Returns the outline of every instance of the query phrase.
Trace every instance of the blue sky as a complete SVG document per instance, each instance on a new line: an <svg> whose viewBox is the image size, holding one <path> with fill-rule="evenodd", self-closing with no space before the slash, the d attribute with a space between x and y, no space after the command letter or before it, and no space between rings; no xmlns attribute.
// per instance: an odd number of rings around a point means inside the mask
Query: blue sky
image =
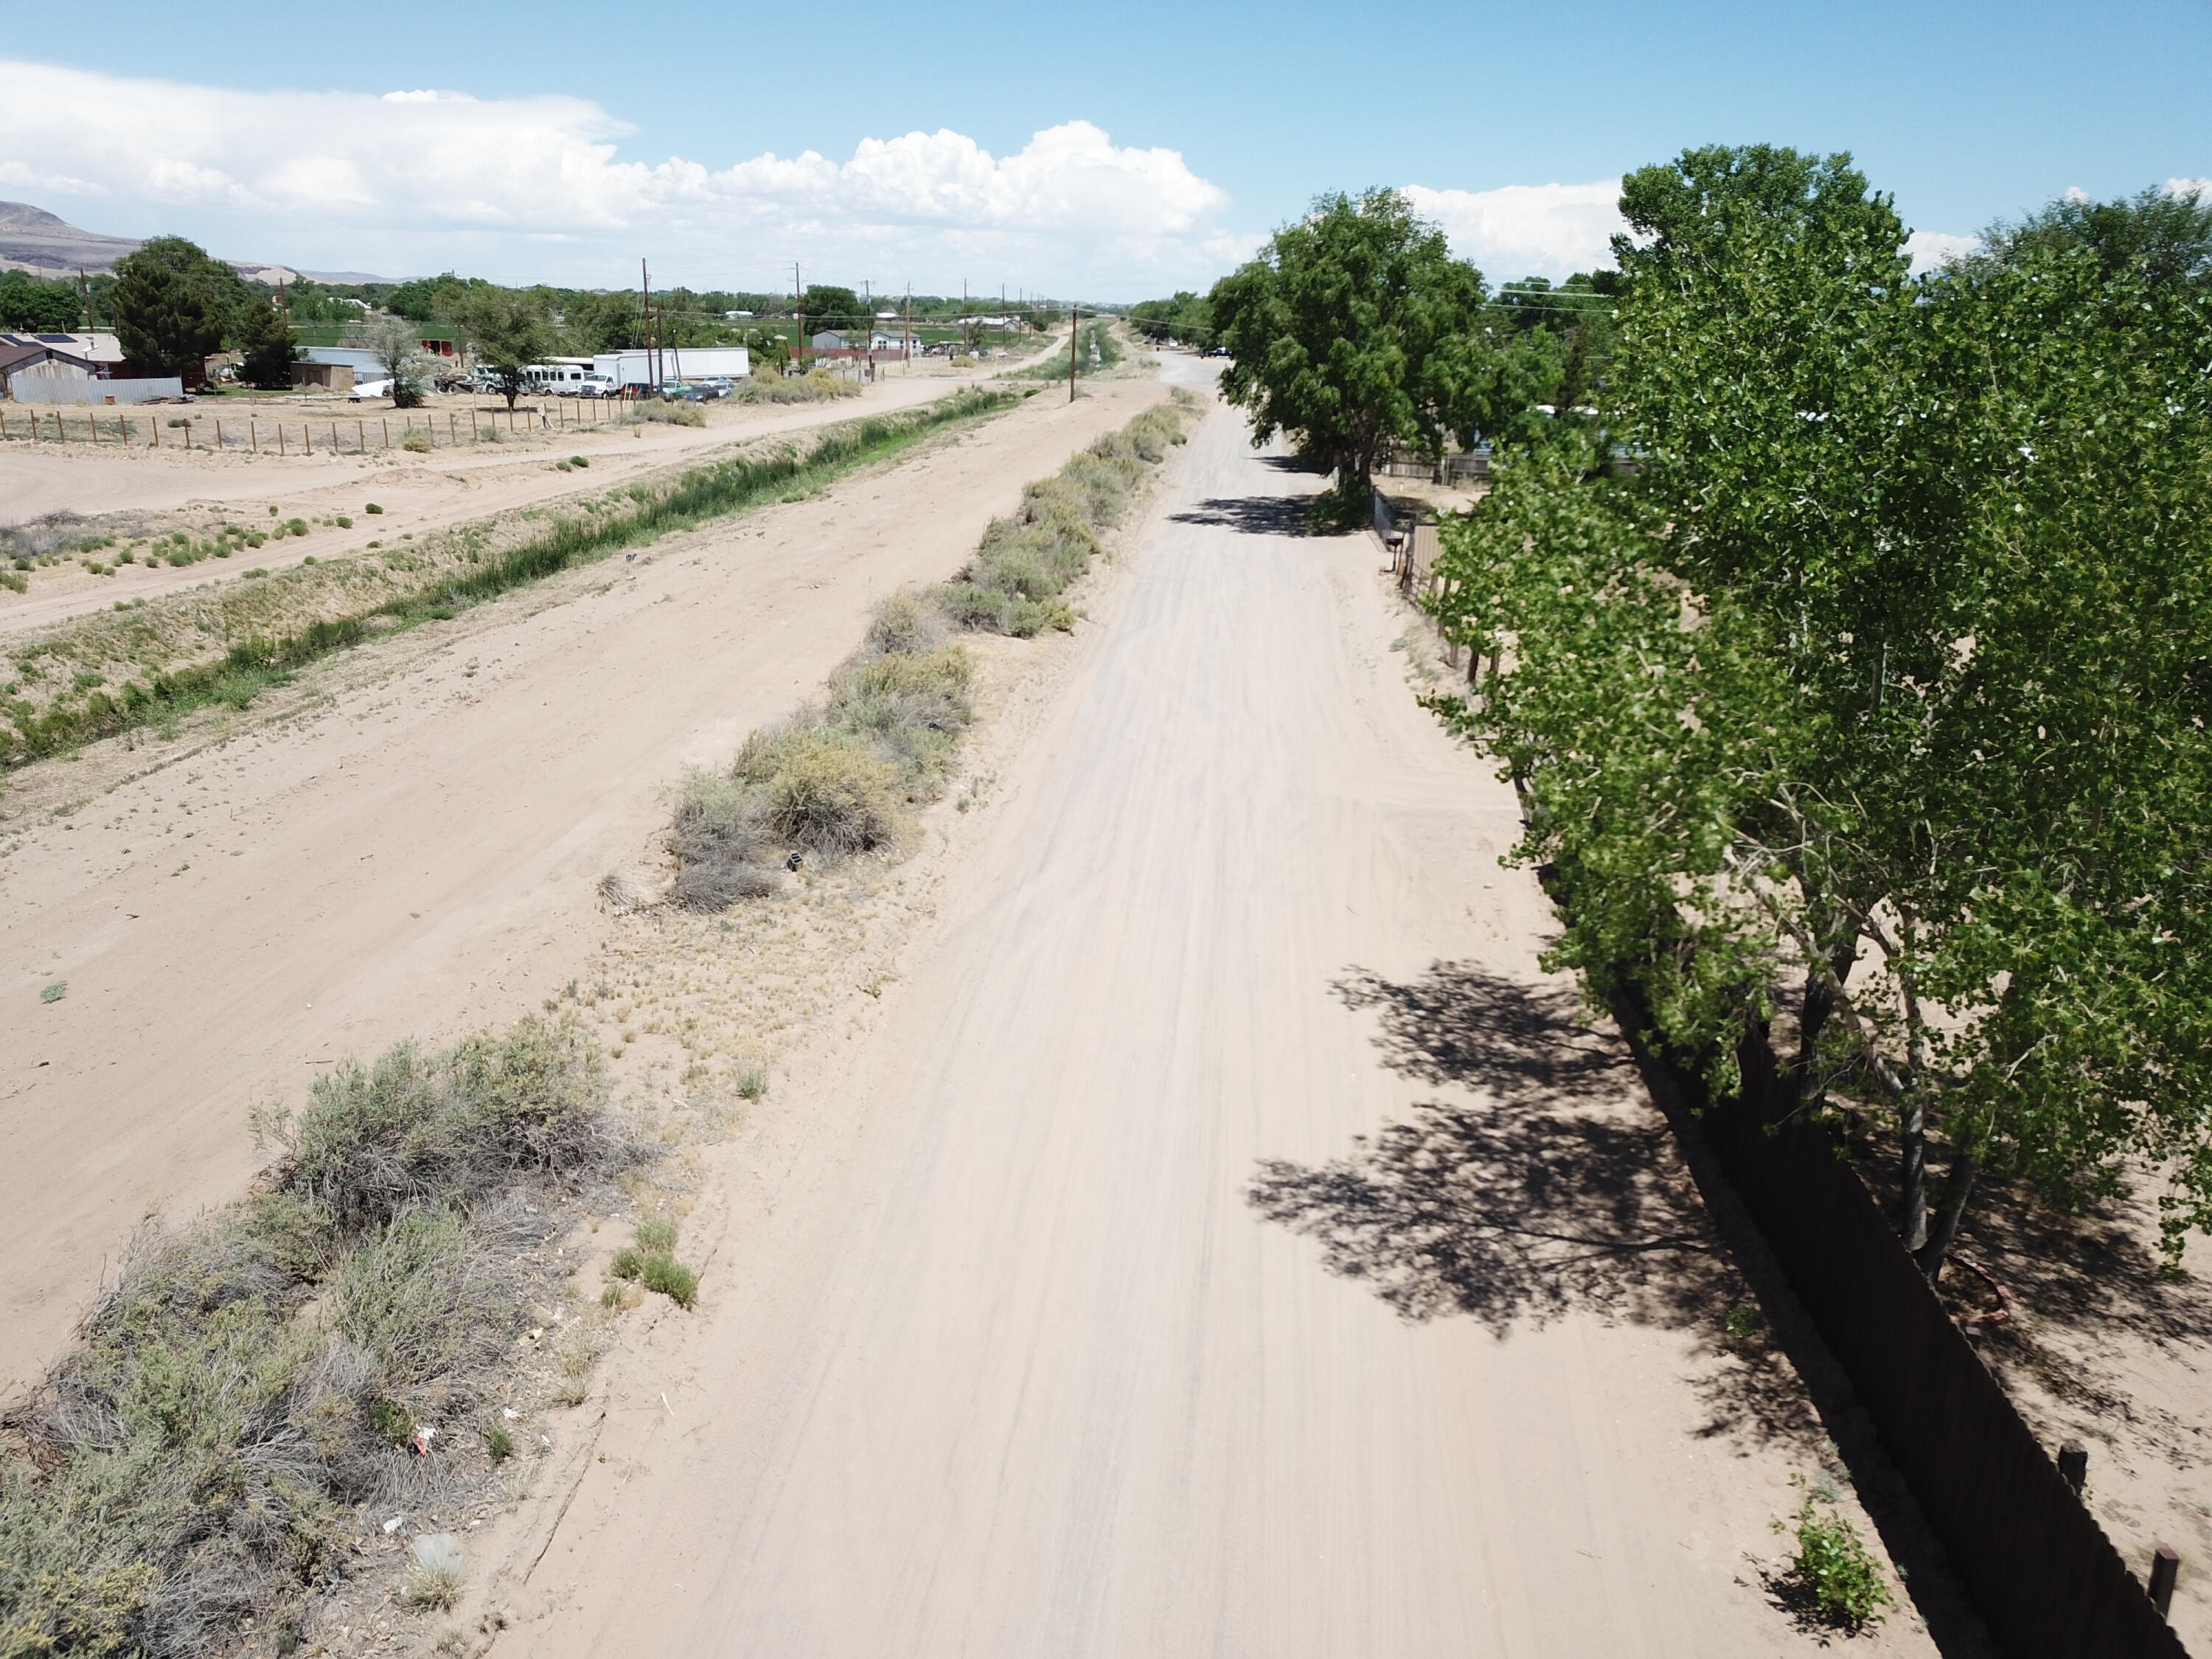
<svg viewBox="0 0 2212 1659"><path fill-rule="evenodd" d="M207 9L110 2L82 46L15 53L78 75L50 104L12 95L0 112L0 191L103 231L186 230L231 256L404 272L452 264L509 279L626 282L644 252L673 280L767 286L799 258L812 279L994 291L998 283L1115 300L1207 281L1322 189L1376 184L1426 186L1448 227L1495 277L1583 264L1603 237L1595 197L1482 196L1508 186L1592 186L1697 143L1766 141L1851 152L1916 228L1960 235L2071 187L2103 196L2212 173L2212 0L2068 8L2043 3L1555 5L1182 6L1143 3L1060 17L1041 9L738 9L677 1L642 11L600 4L380 4L371 10L231 3L210 28ZM845 172L862 144L945 133ZM467 95L468 107L381 96L434 89Z"/></svg>

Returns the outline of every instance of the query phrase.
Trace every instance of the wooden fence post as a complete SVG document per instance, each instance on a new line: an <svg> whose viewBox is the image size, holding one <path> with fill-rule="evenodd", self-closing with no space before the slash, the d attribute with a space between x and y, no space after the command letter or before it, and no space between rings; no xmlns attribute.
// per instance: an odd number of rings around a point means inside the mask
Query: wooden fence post
<svg viewBox="0 0 2212 1659"><path fill-rule="evenodd" d="M312 457L312 431L310 424L303 421L303 446L306 454Z"/></svg>
<svg viewBox="0 0 2212 1659"><path fill-rule="evenodd" d="M387 453L391 446L391 441L389 435L388 417L380 420L380 424L382 430L383 447Z"/></svg>
<svg viewBox="0 0 2212 1659"><path fill-rule="evenodd" d="M249 422L249 439L252 453L258 455L258 428L256 423L250 416Z"/></svg>
<svg viewBox="0 0 2212 1659"><path fill-rule="evenodd" d="M280 418L277 435L278 439L280 457L284 456L286 453L283 425Z"/></svg>

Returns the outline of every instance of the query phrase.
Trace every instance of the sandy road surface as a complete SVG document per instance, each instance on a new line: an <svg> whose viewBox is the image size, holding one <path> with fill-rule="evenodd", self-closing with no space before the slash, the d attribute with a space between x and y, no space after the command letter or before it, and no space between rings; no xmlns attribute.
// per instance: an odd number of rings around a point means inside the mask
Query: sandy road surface
<svg viewBox="0 0 2212 1659"><path fill-rule="evenodd" d="M1577 1030L1534 964L1546 913L1532 881L1493 862L1515 834L1512 800L1412 702L1369 541L1281 534L1303 480L1253 457L1231 416L1215 415L1043 723L1003 769L997 800L958 830L939 923L919 938L848 1064L778 1095L718 1165L726 1216L703 1209L688 1236L708 1267L702 1315L661 1321L615 1370L574 1488L554 1488L485 1593L515 1619L497 1654L725 1656L781 1659L1120 1659L1770 1655L1816 1650L1766 1600L1755 1576L1819 1442L1790 1418L1794 1378L1750 1370L1711 1340L1733 1285L1616 1050ZM1327 1228L1335 1249L1257 1211L1246 1194L1264 1159L1279 1159L1277 1200ZM1906 1616L1864 1644L1867 1652L1930 1652ZM1382 1289L1433 1317L1401 1318Z"/></svg>
<svg viewBox="0 0 2212 1659"><path fill-rule="evenodd" d="M965 561L990 515L1012 509L1023 485L1164 392L1129 382L1066 406L1047 395L901 464L856 475L821 497L669 538L638 558L591 567L543 588L468 613L404 676L377 678L377 653L420 651L410 634L326 664L350 689L295 721L264 725L92 799L62 821L43 811L77 774L58 761L9 781L0 869L0 1396L51 1355L138 1217L157 1204L176 1215L238 1194L256 1165L244 1113L258 1097L299 1098L320 1066L413 1033L433 1040L522 1013L578 971L596 936L595 883L611 865L636 860L662 820L655 793L686 762L726 757L744 732L805 699L861 635L869 604L903 582L947 578ZM40 1003L48 981L66 981L65 1000Z"/></svg>
<svg viewBox="0 0 2212 1659"><path fill-rule="evenodd" d="M0 523L21 522L59 507L84 514L216 507L244 523L295 517L352 515L352 529L319 528L307 537L281 539L228 562L124 566L113 576L94 576L70 564L34 573L26 595L0 590L0 638L108 607L115 602L234 579L245 563L271 569L361 550L371 539L394 540L520 507L598 493L730 444L912 406L953 393L958 384L945 377L879 380L855 399L803 405L717 407L706 428L655 425L562 434L556 447L373 456L254 457L135 451L119 454L82 445L47 447L14 443L0 450ZM559 472L552 462L574 453L592 458L587 471ZM362 511L371 500L386 510L374 517Z"/></svg>

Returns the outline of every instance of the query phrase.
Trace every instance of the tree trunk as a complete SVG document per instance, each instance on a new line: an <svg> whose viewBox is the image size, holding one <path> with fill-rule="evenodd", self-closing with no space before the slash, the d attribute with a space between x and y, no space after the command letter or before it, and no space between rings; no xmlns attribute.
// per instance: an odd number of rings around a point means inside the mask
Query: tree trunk
<svg viewBox="0 0 2212 1659"><path fill-rule="evenodd" d="M1952 1158L1941 1206L1929 1236L1915 1255L1916 1261L1932 1286L1938 1285L1949 1253L1957 1240L1964 1212L1978 1174L1978 1161L1972 1153L1961 1148Z"/></svg>
<svg viewBox="0 0 2212 1659"><path fill-rule="evenodd" d="M1924 1098L1917 1085L1899 1103L1901 1166L1901 1199L1898 1227L1905 1249L1917 1256L1927 1243L1929 1225L1926 1199L1925 1134Z"/></svg>

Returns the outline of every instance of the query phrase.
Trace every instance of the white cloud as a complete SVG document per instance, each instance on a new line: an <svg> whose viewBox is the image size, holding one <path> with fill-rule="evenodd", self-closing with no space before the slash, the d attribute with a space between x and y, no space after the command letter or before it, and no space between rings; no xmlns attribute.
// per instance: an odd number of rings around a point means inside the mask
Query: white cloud
<svg viewBox="0 0 2212 1659"><path fill-rule="evenodd" d="M1577 185L1512 185L1480 191L1410 185L1404 191L1419 214L1442 226L1456 255L1472 260L1494 283L1533 275L1553 278L1611 265L1610 236L1627 228L1617 209L1621 183L1618 178Z"/></svg>
<svg viewBox="0 0 2212 1659"><path fill-rule="evenodd" d="M861 140L849 161L766 154L719 169L678 156L652 163L620 159L619 143L635 130L593 101L557 94L486 100L449 90L240 92L0 60L9 95L0 106L0 179L24 189L126 205L131 223L195 234L224 255L415 275L452 266L507 279L623 283L646 253L665 279L729 286L763 286L776 262L798 257L829 281L957 284L963 272L993 286L1001 276L1034 289L1114 295L1211 279L1238 244L1218 223L1228 198L1170 149L1116 146L1100 128L1079 119L1037 132L1020 151L998 157L952 131ZM123 232L113 205L88 229Z"/></svg>
<svg viewBox="0 0 2212 1659"><path fill-rule="evenodd" d="M2205 198L2212 198L2212 177L2194 179L2176 177L2166 181L2163 189L2171 196L2180 197L2194 192Z"/></svg>
<svg viewBox="0 0 2212 1659"><path fill-rule="evenodd" d="M1910 233L1905 246L1915 274L1923 274L1960 257L1972 253L1982 246L1979 236L1917 230Z"/></svg>

